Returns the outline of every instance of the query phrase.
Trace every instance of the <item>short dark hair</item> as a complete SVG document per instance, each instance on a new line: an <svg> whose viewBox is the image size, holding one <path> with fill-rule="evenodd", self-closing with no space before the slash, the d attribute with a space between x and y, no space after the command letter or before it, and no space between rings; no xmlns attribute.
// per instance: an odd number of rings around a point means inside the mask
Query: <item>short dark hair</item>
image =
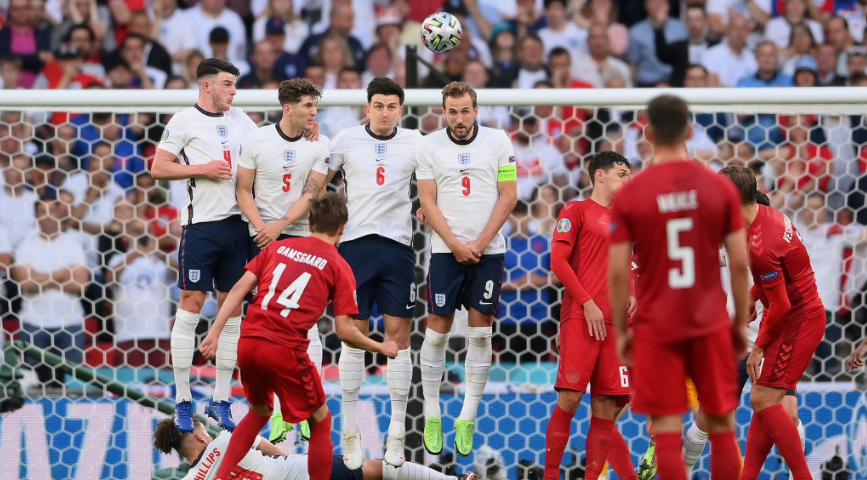
<svg viewBox="0 0 867 480"><path fill-rule="evenodd" d="M121 48L125 47L128 40L140 40L144 46L148 45L150 41L142 35L135 33L128 33L124 38L121 44Z"/></svg>
<svg viewBox="0 0 867 480"><path fill-rule="evenodd" d="M174 419L170 417L162 420L158 423L154 435L154 440L153 444L156 449L166 454L171 454L173 450L178 450L181 446L185 434L178 429L174 423ZM200 420L193 418L194 429L202 425Z"/></svg>
<svg viewBox="0 0 867 480"><path fill-rule="evenodd" d="M304 96L309 96L318 101L321 98L322 90L308 78L293 78L288 80L284 80L279 84L278 91L278 98L281 105L292 104L296 104L301 101Z"/></svg>
<svg viewBox="0 0 867 480"><path fill-rule="evenodd" d="M513 215L525 215L529 214L530 208L528 202L522 199L518 199L516 202L512 212Z"/></svg>
<svg viewBox="0 0 867 480"><path fill-rule="evenodd" d="M759 191L757 191L756 198L756 203L761 205L770 206L771 206L770 200L768 196L768 195L763 192Z"/></svg>
<svg viewBox="0 0 867 480"><path fill-rule="evenodd" d="M595 174L597 170L601 170L607 173L610 169L616 165L622 165L630 169L630 164L627 158L617 152L611 151L602 151L591 156L588 168L591 184L595 184Z"/></svg>
<svg viewBox="0 0 867 480"><path fill-rule="evenodd" d="M229 61L215 58L207 58L198 65L196 72L196 78L201 79L207 76L216 75L222 72L229 73L236 77L240 74L240 70Z"/></svg>
<svg viewBox="0 0 867 480"><path fill-rule="evenodd" d="M551 5L555 3L559 3L563 5L565 7L567 7L567 2L564 0L544 0L543 5L544 9L548 9Z"/></svg>
<svg viewBox="0 0 867 480"><path fill-rule="evenodd" d="M465 95L469 95L472 101L473 108L477 108L477 94L473 87L469 83L457 81L452 81L443 88L442 93L443 102L442 106L445 107L445 102L446 98L460 98Z"/></svg>
<svg viewBox="0 0 867 480"><path fill-rule="evenodd" d="M385 77L376 77L369 82L367 89L367 99L369 104L372 100L373 96L378 94L388 96L395 95L399 98L399 102L402 107L405 99L405 93L403 88L393 79Z"/></svg>
<svg viewBox="0 0 867 480"><path fill-rule="evenodd" d="M58 200L56 195L48 193L42 193L34 203L34 215L38 212L40 205L46 205L46 208L49 208L50 204L51 204Z"/></svg>
<svg viewBox="0 0 867 480"><path fill-rule="evenodd" d="M8 54L0 55L0 65L8 65L15 66L22 69L23 62L20 56L10 53L6 53Z"/></svg>
<svg viewBox="0 0 867 480"><path fill-rule="evenodd" d="M867 73L858 71L851 74L848 78L848 82L851 84L855 84L862 81L867 80ZM0 63L2 63L2 60L0 60Z"/></svg>
<svg viewBox="0 0 867 480"><path fill-rule="evenodd" d="M709 73L706 67L700 64L696 63L692 63L692 64L687 65L686 69L684 70L685 72L692 69L697 68L702 70L706 76L707 75L710 74Z"/></svg>
<svg viewBox="0 0 867 480"><path fill-rule="evenodd" d="M739 192L741 197L741 203L744 205L751 205L757 202L757 181L754 171L747 167L742 166L732 165L724 168L720 170L720 174L726 177L732 182Z"/></svg>
<svg viewBox="0 0 867 480"><path fill-rule="evenodd" d="M653 144L672 146L682 142L687 134L690 117L689 109L685 101L677 96L669 94L663 94L652 99L648 104L647 113L650 126L653 132Z"/></svg>
<svg viewBox="0 0 867 480"><path fill-rule="evenodd" d="M64 37L63 42L66 43L71 41L72 32L76 30L83 30L87 31L90 37L90 41L92 42L96 40L96 36L94 31L88 24L83 23L73 25L68 29L66 34Z"/></svg>
<svg viewBox="0 0 867 480"><path fill-rule="evenodd" d="M557 46L552 49L551 50L548 55L549 62L552 57L557 56L565 55L570 56L570 60L571 59L571 55L567 49L561 46Z"/></svg>
<svg viewBox="0 0 867 480"><path fill-rule="evenodd" d="M216 26L210 31L209 36L209 43L224 44L229 43L230 39L230 35L228 30L224 27L220 26Z"/></svg>
<svg viewBox="0 0 867 480"><path fill-rule="evenodd" d="M309 224L311 232L323 233L329 235L334 235L348 222L348 212L345 199L334 192L327 192L319 197L310 201L310 205Z"/></svg>

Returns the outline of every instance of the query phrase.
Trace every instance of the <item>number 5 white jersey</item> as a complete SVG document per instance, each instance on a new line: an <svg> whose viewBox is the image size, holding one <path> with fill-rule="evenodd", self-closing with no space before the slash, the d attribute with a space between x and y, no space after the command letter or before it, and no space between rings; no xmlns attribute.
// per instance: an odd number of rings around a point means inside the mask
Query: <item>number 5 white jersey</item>
<svg viewBox="0 0 867 480"><path fill-rule="evenodd" d="M237 162L242 141L248 132L256 128L255 124L242 110L235 108L219 113L207 112L197 105L185 109L173 115L164 130L158 148L179 156L184 165L202 165L221 158L231 165L233 178L229 180L213 180L202 177L187 179L187 198L182 212L181 225L221 220L241 213L235 197L235 183L237 172Z"/></svg>
<svg viewBox="0 0 867 480"><path fill-rule="evenodd" d="M473 241L480 236L488 222L499 199L498 178L500 168L516 164L512 144L505 131L476 125L472 137L465 141L460 141L453 138L446 127L423 138L416 153L418 162L416 176L418 180L435 180L437 188L437 205L453 234L463 242ZM501 230L483 254L499 254L505 252L505 242ZM432 253L451 253L440 236L434 232L431 245Z"/></svg>
<svg viewBox="0 0 867 480"><path fill-rule="evenodd" d="M343 171L349 216L343 238L344 242L374 234L411 246L412 235L410 185L416 162L416 149L422 138L419 131L395 128L391 135L383 137L375 135L368 125L351 127L340 132L332 142L330 169L334 171Z"/></svg>
<svg viewBox="0 0 867 480"><path fill-rule="evenodd" d="M291 138L280 129L279 123L259 128L250 133L244 141L238 164L242 167L256 172L253 189L255 194L255 202L262 220L269 223L281 219L300 197L311 170L327 175L330 145L328 138L322 135L317 142L311 142L302 136ZM284 234L299 236L310 236L308 221L310 215L305 215L297 221L283 230ZM255 229L249 225L250 236L256 235Z"/></svg>

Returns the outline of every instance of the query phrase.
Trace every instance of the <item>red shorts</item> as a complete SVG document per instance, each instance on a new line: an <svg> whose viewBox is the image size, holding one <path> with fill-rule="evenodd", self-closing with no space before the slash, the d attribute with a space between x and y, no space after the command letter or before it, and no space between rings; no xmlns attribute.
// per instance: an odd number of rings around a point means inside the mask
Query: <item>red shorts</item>
<svg viewBox="0 0 867 480"><path fill-rule="evenodd" d="M796 388L798 382L809 365L817 348L823 339L826 325L826 319L823 313L821 316L794 324L785 323L782 332L764 349L764 360L760 376L756 383L763 386L790 390Z"/></svg>
<svg viewBox="0 0 867 480"><path fill-rule="evenodd" d="M686 381L689 376L694 382L703 411L713 416L721 416L734 411L738 403L737 367L730 328L725 328L704 336L678 342L656 342L647 338L636 338L633 344L632 377L634 388L633 408L636 412L656 416L681 414L688 411Z"/></svg>
<svg viewBox="0 0 867 480"><path fill-rule="evenodd" d="M288 348L263 339L241 337L238 346L238 364L245 395L250 404L266 404L273 409L273 396L276 392L279 399L283 418L286 422L295 423L306 420L325 403L326 398L318 372L306 352Z"/></svg>
<svg viewBox="0 0 867 480"><path fill-rule="evenodd" d="M563 389L586 392L588 384L592 385L591 396L601 395L622 396L624 405L630 393L629 373L626 366L622 365L617 358L616 349L615 333L612 326L606 324L607 336L603 342L590 336L587 322L581 319L571 319L561 324L560 335L561 345L557 381L554 388L559 391Z"/></svg>

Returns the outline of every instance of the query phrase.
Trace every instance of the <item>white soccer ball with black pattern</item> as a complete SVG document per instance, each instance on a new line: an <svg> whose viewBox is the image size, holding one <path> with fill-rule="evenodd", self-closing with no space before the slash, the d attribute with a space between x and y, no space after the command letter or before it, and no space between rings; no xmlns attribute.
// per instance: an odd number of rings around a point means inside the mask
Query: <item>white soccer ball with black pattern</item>
<svg viewBox="0 0 867 480"><path fill-rule="evenodd" d="M456 17L449 13L441 12L437 12L427 17L422 24L421 33L422 40L426 48L435 53L445 53L450 51L456 47L460 42L462 37L462 28L460 23Z"/></svg>

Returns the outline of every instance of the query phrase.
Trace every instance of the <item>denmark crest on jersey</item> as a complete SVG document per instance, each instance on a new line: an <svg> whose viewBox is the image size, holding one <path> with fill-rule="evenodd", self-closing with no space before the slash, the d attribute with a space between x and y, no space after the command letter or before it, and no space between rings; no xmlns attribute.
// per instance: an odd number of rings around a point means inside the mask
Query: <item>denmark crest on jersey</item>
<svg viewBox="0 0 867 480"><path fill-rule="evenodd" d="M383 143L377 143L379 144L375 144L375 153L377 156L381 156L386 155L387 149L387 145Z"/></svg>
<svg viewBox="0 0 867 480"><path fill-rule="evenodd" d="M215 128L217 128L218 135L222 138L227 138L228 136L228 127L225 125L219 125Z"/></svg>
<svg viewBox="0 0 867 480"><path fill-rule="evenodd" d="M470 153L460 153L459 156L459 163L461 166L465 166L469 165L470 161Z"/></svg>

